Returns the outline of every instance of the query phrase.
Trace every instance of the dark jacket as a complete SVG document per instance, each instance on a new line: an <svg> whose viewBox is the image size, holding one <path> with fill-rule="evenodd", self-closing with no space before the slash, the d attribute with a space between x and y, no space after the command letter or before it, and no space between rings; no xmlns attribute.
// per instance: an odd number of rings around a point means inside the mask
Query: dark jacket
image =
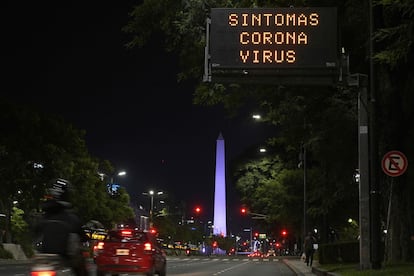
<svg viewBox="0 0 414 276"><path fill-rule="evenodd" d="M50 201L44 202L42 206L44 213L43 219L38 226L36 231L40 235L42 243L40 250L43 253L59 254L68 258L71 253L71 246L77 246L72 243L80 242L84 236L80 220L76 214L71 209L70 204L51 200Z"/></svg>
<svg viewBox="0 0 414 276"><path fill-rule="evenodd" d="M311 252L315 249L314 248L313 246L316 241L316 239L311 235L309 235L305 237L304 246L305 252Z"/></svg>

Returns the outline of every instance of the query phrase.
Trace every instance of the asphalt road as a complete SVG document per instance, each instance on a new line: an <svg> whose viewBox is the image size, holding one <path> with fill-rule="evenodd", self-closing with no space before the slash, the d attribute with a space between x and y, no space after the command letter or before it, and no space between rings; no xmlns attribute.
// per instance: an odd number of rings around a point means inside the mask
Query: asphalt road
<svg viewBox="0 0 414 276"><path fill-rule="evenodd" d="M249 259L245 257L235 258L216 258L212 257L208 258L204 257L200 258L195 257L187 258L169 257L167 263L167 276L214 276L218 275L223 276L244 276L257 275L264 276L269 275L291 276L296 275L284 262L277 258L261 259ZM2 264L0 267L0 276L25 276L29 274L30 263L20 263ZM88 263L90 275L96 275L96 266L92 263Z"/></svg>
<svg viewBox="0 0 414 276"><path fill-rule="evenodd" d="M270 275L276 275L285 276L296 275L290 268L277 258L261 259L235 258L197 258L195 257L186 259L172 258L168 259L168 266L167 275L172 276L213 276L217 275L226 276L242 276L259 275L263 276Z"/></svg>

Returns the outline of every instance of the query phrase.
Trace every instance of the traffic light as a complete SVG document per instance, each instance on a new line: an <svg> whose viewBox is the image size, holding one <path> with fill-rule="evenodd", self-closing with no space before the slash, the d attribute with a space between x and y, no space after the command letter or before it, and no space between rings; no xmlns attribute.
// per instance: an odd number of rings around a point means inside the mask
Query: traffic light
<svg viewBox="0 0 414 276"><path fill-rule="evenodd" d="M194 209L196 213L197 214L201 213L201 209L198 205L197 207L194 208L196 209Z"/></svg>
<svg viewBox="0 0 414 276"><path fill-rule="evenodd" d="M282 230L281 233L282 236L285 237L287 236L287 231L286 230Z"/></svg>
<svg viewBox="0 0 414 276"><path fill-rule="evenodd" d="M244 207L242 207L240 211L242 215L248 214L247 213L247 209Z"/></svg>

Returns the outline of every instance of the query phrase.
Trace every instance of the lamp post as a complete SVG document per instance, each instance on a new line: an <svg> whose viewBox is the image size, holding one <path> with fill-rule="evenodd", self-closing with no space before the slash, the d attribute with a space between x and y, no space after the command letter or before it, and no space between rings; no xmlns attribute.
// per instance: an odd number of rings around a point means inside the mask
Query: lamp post
<svg viewBox="0 0 414 276"><path fill-rule="evenodd" d="M307 168L306 151L306 147L304 142L301 146L301 150L299 156L299 161L298 168L303 168L303 238L304 240L307 234L307 185Z"/></svg>
<svg viewBox="0 0 414 276"><path fill-rule="evenodd" d="M111 184L114 184L114 177L117 176L125 176L126 175L126 171L121 171L116 174L111 176Z"/></svg>
<svg viewBox="0 0 414 276"><path fill-rule="evenodd" d="M114 182L116 176L124 176L126 175L126 171L118 171L120 172L111 175L110 178L110 183L108 183L108 187L109 193L113 195L114 193L114 188L113 188L115 183ZM104 180L104 178L109 176L104 173L100 173L100 171L98 174L103 182Z"/></svg>
<svg viewBox="0 0 414 276"><path fill-rule="evenodd" d="M142 193L142 194L150 197L150 212L149 210L150 218L150 228L154 227L153 226L153 218L154 200L154 196L158 196L163 194L163 192L162 191L158 191L156 194L154 191L155 190L150 190L147 192Z"/></svg>

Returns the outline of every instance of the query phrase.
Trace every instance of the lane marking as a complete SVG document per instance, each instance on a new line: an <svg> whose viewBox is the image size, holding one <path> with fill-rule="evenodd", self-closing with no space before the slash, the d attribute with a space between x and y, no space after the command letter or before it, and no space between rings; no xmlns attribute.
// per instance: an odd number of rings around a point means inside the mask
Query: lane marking
<svg viewBox="0 0 414 276"><path fill-rule="evenodd" d="M247 264L245 261L244 263L240 263L238 264L225 269L217 272L211 275L218 275L222 273L224 273L228 271L236 268L243 265Z"/></svg>

